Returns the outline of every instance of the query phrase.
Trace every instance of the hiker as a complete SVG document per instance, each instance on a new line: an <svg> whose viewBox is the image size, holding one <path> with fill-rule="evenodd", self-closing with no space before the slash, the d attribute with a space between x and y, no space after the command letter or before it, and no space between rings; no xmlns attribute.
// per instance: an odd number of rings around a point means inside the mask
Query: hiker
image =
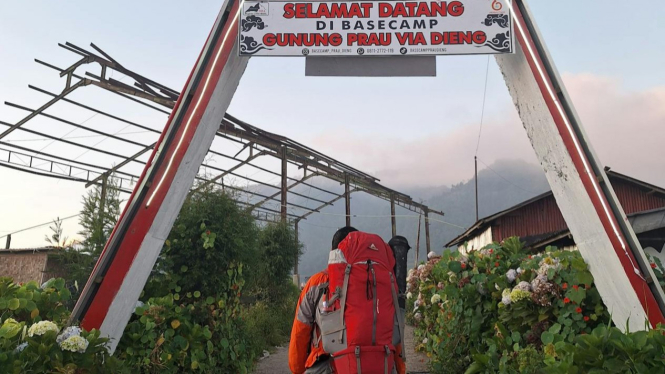
<svg viewBox="0 0 665 374"><path fill-rule="evenodd" d="M345 227L334 233L328 269L316 274L309 279L300 296L292 329L289 350L289 367L294 374L308 373L372 373L371 368L393 368L390 372L402 374L406 373L401 342L393 345L396 333L398 340L403 341L403 322L398 327L395 310L399 311L396 300L396 289L393 278L394 258L390 248L377 235L362 233L352 227ZM352 317L344 313L344 305L339 303L348 299L340 296L345 270L352 267L360 269L354 271L354 280L346 281L348 289L347 296L351 297L347 312L361 304L370 306L355 311ZM380 262L354 263L347 264L344 259L344 252L351 259L355 253L360 253L355 246L359 243L370 249L370 255L383 256ZM342 327L327 328L323 331L334 331L325 336L321 335L320 325L327 326L331 323ZM360 322L353 317L361 315L367 316ZM346 338L350 340L352 346L347 348ZM327 313L337 306L337 313ZM334 352L335 363L328 352ZM377 320L381 310L385 313ZM332 278L329 273L330 268L333 272ZM372 313L374 313L374 323L372 323ZM373 274L373 283L369 280ZM360 276L366 277L359 281Z"/></svg>

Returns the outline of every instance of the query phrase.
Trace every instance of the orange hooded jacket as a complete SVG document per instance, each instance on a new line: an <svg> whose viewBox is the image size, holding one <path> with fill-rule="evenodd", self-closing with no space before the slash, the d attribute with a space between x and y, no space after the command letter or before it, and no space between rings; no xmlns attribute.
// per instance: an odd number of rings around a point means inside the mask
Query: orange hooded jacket
<svg viewBox="0 0 665 374"><path fill-rule="evenodd" d="M319 336L320 332L315 323L315 313L321 290L319 286L328 282L328 275L327 271L322 271L311 277L307 282L300 295L296 309L296 314L294 319L289 347L289 366L291 371L295 374L302 374L308 368L315 364L318 358L327 355L320 344L317 348L312 343L313 329L316 329L316 335ZM402 343L395 348L397 349L395 366L398 374L406 374L406 366L401 354L402 352Z"/></svg>

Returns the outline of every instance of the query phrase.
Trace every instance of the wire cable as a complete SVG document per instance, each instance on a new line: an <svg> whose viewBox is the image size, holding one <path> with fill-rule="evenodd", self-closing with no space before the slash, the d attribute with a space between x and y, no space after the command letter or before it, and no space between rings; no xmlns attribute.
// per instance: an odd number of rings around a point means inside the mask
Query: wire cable
<svg viewBox="0 0 665 374"><path fill-rule="evenodd" d="M537 193L533 191L528 190L512 182L493 169L479 158L478 157L478 161L479 161L498 176L513 186L525 192L527 192L535 195Z"/></svg>
<svg viewBox="0 0 665 374"><path fill-rule="evenodd" d="M53 219L51 221L37 225L15 231L0 237L0 239L7 237L7 236L15 234L29 230L47 225L53 223ZM64 221L72 218L77 217L81 214L80 213L73 215L60 219L60 221Z"/></svg>
<svg viewBox="0 0 665 374"><path fill-rule="evenodd" d="M474 155L477 156L481 137L484 118L484 115L486 99L488 79L490 56L489 54L487 57L486 71L484 89L482 105L480 122L479 131L477 142L477 146Z"/></svg>

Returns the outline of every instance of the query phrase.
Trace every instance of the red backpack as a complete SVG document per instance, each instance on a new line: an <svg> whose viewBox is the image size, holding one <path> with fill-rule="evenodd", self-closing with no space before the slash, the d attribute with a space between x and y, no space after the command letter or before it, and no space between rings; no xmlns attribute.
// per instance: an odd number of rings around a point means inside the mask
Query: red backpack
<svg viewBox="0 0 665 374"><path fill-rule="evenodd" d="M399 309L397 295L398 289L394 274L395 260L391 248L377 235L360 232L352 232L340 243L339 248L331 251L328 265L329 283L318 303L316 317L321 333L320 337L324 350L332 355L335 372L339 374L392 374L395 362L395 346L403 339L403 319Z"/></svg>

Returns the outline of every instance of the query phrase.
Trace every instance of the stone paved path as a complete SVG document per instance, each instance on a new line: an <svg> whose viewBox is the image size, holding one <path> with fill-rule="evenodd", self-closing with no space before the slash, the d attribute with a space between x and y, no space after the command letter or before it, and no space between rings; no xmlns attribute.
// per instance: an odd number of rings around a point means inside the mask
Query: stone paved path
<svg viewBox="0 0 665 374"><path fill-rule="evenodd" d="M279 347L265 359L260 360L253 374L291 374L288 365L288 347ZM428 373L428 357L424 354L415 352L415 342L413 336L413 327L407 325L405 330L406 340L407 366L407 373L419 374Z"/></svg>

